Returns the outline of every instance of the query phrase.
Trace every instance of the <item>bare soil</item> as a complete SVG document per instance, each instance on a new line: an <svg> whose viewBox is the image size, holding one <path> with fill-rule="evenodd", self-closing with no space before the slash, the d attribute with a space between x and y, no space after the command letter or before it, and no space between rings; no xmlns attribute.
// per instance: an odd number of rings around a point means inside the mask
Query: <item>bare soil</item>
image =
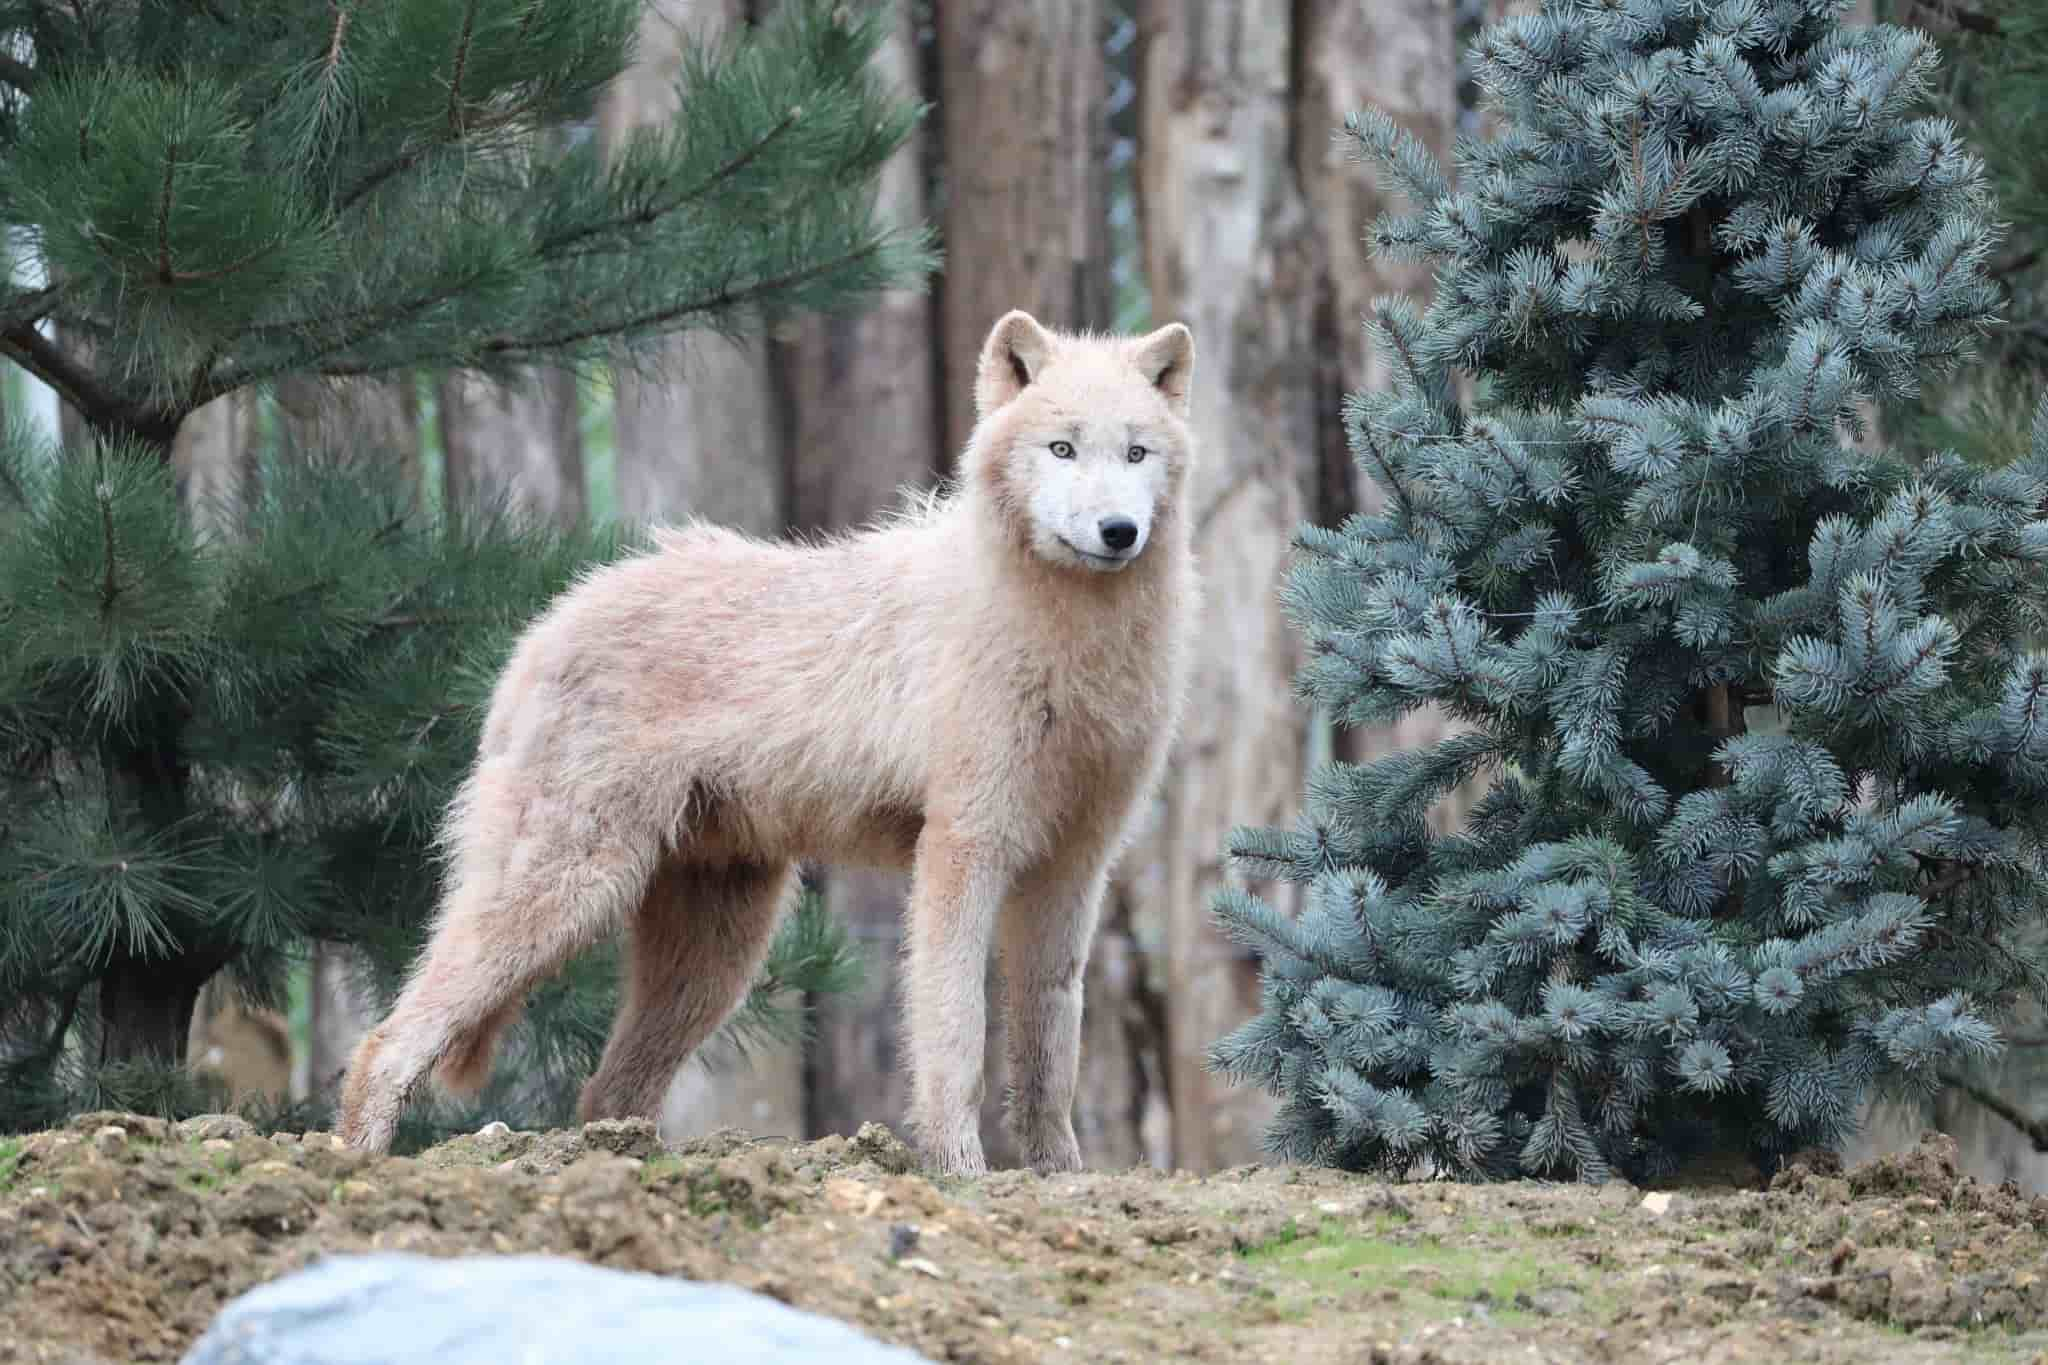
<svg viewBox="0 0 2048 1365"><path fill-rule="evenodd" d="M493 1127L412 1158L364 1158L322 1134L262 1137L231 1116L184 1122L96 1113L62 1130L0 1141L0 1362L174 1361L229 1298L326 1253L381 1248L435 1253L552 1252L618 1267L738 1283L944 1360L971 1362L1220 1361L1330 1362L1675 1361L2014 1361L2048 1365L2048 1200L1958 1176L1950 1140L1932 1134L1911 1151L1842 1173L1822 1156L1793 1164L1767 1188L1646 1192L1625 1186L1403 1184L1294 1167L1247 1167L1201 1178L1144 1171L1048 1178L1012 1171L969 1182L926 1179L887 1129L796 1145L728 1134L665 1150L645 1122L605 1123L543 1135Z"/></svg>

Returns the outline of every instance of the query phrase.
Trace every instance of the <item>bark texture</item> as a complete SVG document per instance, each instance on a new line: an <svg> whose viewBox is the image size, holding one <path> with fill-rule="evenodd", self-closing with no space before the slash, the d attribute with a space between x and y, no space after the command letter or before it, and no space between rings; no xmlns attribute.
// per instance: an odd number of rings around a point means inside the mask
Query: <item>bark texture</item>
<svg viewBox="0 0 2048 1365"><path fill-rule="evenodd" d="M1140 206L1155 321L1188 320L1198 339L1197 425L1203 444L1195 494L1205 587L1203 643L1190 709L1170 775L1156 853L1169 986L1166 1014L1174 1164L1200 1170L1254 1159L1272 1101L1257 1092L1230 1089L1205 1069L1206 1047L1256 1007L1256 965L1212 928L1210 897L1234 875L1222 858L1232 824L1287 824L1298 807L1309 754L1330 751L1331 739L1291 696L1299 643L1277 606L1290 534L1303 519L1329 523L1377 503L1379 493L1357 474L1344 440L1339 409L1345 393L1386 382L1362 326L1375 295L1426 292L1427 271L1373 260L1366 232L1390 196L1338 137L1346 114L1377 105L1441 153L1447 153L1458 115L1452 7L1427 0L1367 4L1298 0L1283 11L1247 0L1149 0L1142 12ZM1441 719L1418 715L1395 732L1337 737L1338 751L1355 758L1440 737Z"/></svg>
<svg viewBox="0 0 2048 1365"><path fill-rule="evenodd" d="M502 506L521 519L566 529L584 522L588 513L577 376L561 368L545 368L523 375L518 385L498 385L474 373L458 372L441 377L437 385L437 425L443 450L444 498L449 507Z"/></svg>
<svg viewBox="0 0 2048 1365"><path fill-rule="evenodd" d="M616 492L621 518L641 523L695 516L758 535L779 533L786 513L778 418L763 339L736 342L693 332L666 342L655 368L619 378L615 418ZM601 135L614 147L636 128L667 121L677 107L676 88L685 43L715 41L747 19L747 6L740 0L655 0L643 9L636 62L614 82L601 111Z"/></svg>
<svg viewBox="0 0 2048 1365"><path fill-rule="evenodd" d="M297 375L280 381L275 388L282 436L288 450L317 451L347 461L370 461L386 467L411 499L417 500L421 483L421 448L417 393L414 378L410 374L384 378L327 379Z"/></svg>
<svg viewBox="0 0 2048 1365"><path fill-rule="evenodd" d="M1384 360L1371 352L1363 323L1374 298L1387 293L1426 297L1430 290L1430 266L1373 259L1369 228L1381 213L1405 208L1405 200L1371 167L1352 156L1350 140L1340 135L1347 115L1374 107L1383 110L1447 162L1458 117L1454 7L1437 0L1377 0L1369 6L1332 0L1304 0L1295 7L1306 28L1298 37L1301 56L1296 94L1297 170L1320 240L1327 300L1336 326L1327 343L1341 364L1341 391L1384 388L1389 381ZM1327 410L1325 444L1333 438L1347 469L1350 463L1334 408ZM1357 477L1353 492L1363 510L1376 510L1381 495Z"/></svg>
<svg viewBox="0 0 2048 1365"><path fill-rule="evenodd" d="M1023 308L1051 327L1100 326L1108 321L1104 16L1102 0L946 0L936 6L941 81L940 99L945 185L944 238L949 257L942 293L948 451L958 452L973 425L971 373L982 342L994 321L1011 308Z"/></svg>
<svg viewBox="0 0 2048 1365"><path fill-rule="evenodd" d="M1232 1088L1204 1066L1207 1047L1255 1007L1256 965L1213 928L1207 904L1230 874L1222 859L1225 835L1234 823L1284 823L1301 792L1307 718L1289 690L1298 648L1276 604L1290 535L1307 511L1316 450L1318 369L1313 323L1319 278L1317 241L1292 164L1294 13L1246 0L1151 0L1144 8L1140 188L1147 272L1155 321L1185 320L1197 339L1194 424L1200 445L1191 488L1204 587L1201 639L1190 701L1166 781L1159 844L1169 993L1166 1014L1174 1166L1200 1170L1253 1159L1272 1102L1258 1091Z"/></svg>
<svg viewBox="0 0 2048 1365"><path fill-rule="evenodd" d="M172 460L183 501L195 526L217 534L234 534L244 523L247 499L254 491L258 445L255 427L256 402L253 394L241 393L224 396L196 410L183 422L173 443Z"/></svg>

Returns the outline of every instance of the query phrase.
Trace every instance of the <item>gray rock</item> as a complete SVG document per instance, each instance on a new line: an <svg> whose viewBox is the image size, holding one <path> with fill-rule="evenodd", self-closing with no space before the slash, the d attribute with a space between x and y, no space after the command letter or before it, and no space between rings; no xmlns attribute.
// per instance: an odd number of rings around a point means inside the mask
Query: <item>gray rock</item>
<svg viewBox="0 0 2048 1365"><path fill-rule="evenodd" d="M735 1286L670 1279L545 1256L440 1258L381 1253L328 1258L251 1291L228 1304L183 1360L183 1365L562 1365L652 1365L657 1362L733 1365L806 1365L928 1365L927 1357L877 1341L840 1322L792 1308Z"/></svg>

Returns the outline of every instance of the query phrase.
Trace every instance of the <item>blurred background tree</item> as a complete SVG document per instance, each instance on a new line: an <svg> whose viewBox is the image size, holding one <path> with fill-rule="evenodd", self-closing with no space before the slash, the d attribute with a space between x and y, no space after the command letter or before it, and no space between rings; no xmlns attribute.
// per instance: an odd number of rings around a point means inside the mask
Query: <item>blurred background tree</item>
<svg viewBox="0 0 2048 1365"><path fill-rule="evenodd" d="M1207 1074L1200 1061L1216 1034L1257 1008L1257 963L1209 923L1208 895L1243 878L1216 857L1230 824L1288 808L1310 763L1429 743L1449 729L1441 715L1417 712L1395 729L1341 731L1279 695L1299 662L1278 603L1287 537L1301 518L1330 524L1381 499L1344 450L1341 395L1386 384L1362 331L1366 301L1388 290L1428 299L1428 271L1372 259L1362 231L1392 192L1334 136L1344 116L1375 101L1447 161L1454 137L1485 132L1465 50L1480 25L1531 7L1532 0L1244 0L1152 5L1141 0L896 0L870 69L898 97L935 106L881 169L878 220L937 225L952 262L925 293L891 288L860 312L790 321L746 341L658 342L659 361L616 376L604 362L543 369L511 386L463 369L288 383L208 406L183 426L174 459L192 489L228 486L248 463L287 456L321 431L378 432L390 478L413 480L423 509L498 490L568 528L578 501L592 522L704 512L777 533L856 525L951 467L953 421L981 331L1010 305L1070 324L1138 329L1184 314L1196 323L1216 391L1200 416L1209 462L1198 476L1214 589L1187 736L1146 828L1119 871L1090 966L1079 1131L1091 1161L1207 1168L1255 1159L1271 1100ZM818 1038L808 1049L764 1045L750 1070L716 1079L689 1068L672 1089L664 1130L676 1135L727 1122L789 1135L852 1131L861 1119L902 1119L894 977L900 878L814 867L809 881L866 951L871 970L861 991L813 999ZM630 20L640 37L628 67L536 136L608 150L624 130L671 110L687 40L748 33L777 17L781 0L652 0ZM365 1022L351 950L335 947L296 967L283 1017L228 1008L199 1020L200 1051L262 1059L287 1042L300 1094L335 1066ZM0 365L0 408L75 441L81 421L25 372ZM1462 822L1477 789L1438 807L1445 829ZM2026 143L1972 136L1994 164ZM1935 32L1954 62L1964 31L1910 18ZM41 285L29 257L16 251L24 287ZM23 36L3 48L19 62L33 55ZM9 110L27 95L0 79ZM0 3L9 25L30 7ZM2001 418L2021 429L2025 403Z"/></svg>

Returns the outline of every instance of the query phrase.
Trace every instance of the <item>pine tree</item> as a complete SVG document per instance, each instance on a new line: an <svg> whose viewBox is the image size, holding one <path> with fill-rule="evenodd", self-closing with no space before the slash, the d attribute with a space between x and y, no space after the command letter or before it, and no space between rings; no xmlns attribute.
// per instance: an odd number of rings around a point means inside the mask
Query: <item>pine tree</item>
<svg viewBox="0 0 2048 1365"><path fill-rule="evenodd" d="M1249 874L1305 887L1298 919L1245 892L1221 898L1218 917L1265 958L1262 1013L1213 1047L1212 1063L1283 1098L1269 1141L1277 1155L1363 1169L1648 1178L1716 1153L1773 1158L1842 1138L1875 1088L1918 1085L1999 1045L1988 1014L2048 981L2021 944L2048 910L2048 656L2025 650L2048 608L2048 406L2026 458L1989 470L1942 453L1918 461L1851 441L1860 399L1902 394L1964 360L1994 317L1985 264L1999 237L1981 166L1942 119L1917 114L1938 57L1923 34L1841 25L1837 0L1551 0L1481 36L1476 71L1502 126L1494 140L1460 144L1457 184L1382 116L1356 117L1347 133L1416 203L1373 227L1380 250L1435 261L1437 294L1428 309L1381 299L1370 321L1395 385L1350 399L1346 420L1355 457L1388 497L1382 514L1302 530L1285 600L1312 650L1298 689L1349 725L1380 725L1433 701L1464 725L1436 746L1315 772L1294 828L1236 831L1230 851ZM1424 816L1438 795L1482 772L1492 785L1460 834L1433 835ZM1478 381L1469 411L1456 399L1459 370Z"/></svg>
<svg viewBox="0 0 2048 1365"><path fill-rule="evenodd" d="M875 176L918 113L883 94L868 68L885 26L864 9L795 0L738 43L687 57L677 118L603 157L592 139L538 135L578 116L628 58L640 4L627 0L438 1L86 6L25 0L0 9L0 215L46 283L0 292L0 353L52 386L96 434L90 451L56 452L19 427L0 438L0 1127L41 1122L80 1102L174 1107L187 1023L201 985L222 971L259 1000L277 997L288 962L313 939L361 946L388 989L421 940L436 881L431 834L473 751L482 701L516 630L583 566L619 550L613 536L544 534L497 515L416 516L408 491L374 485L372 451L272 464L213 536L183 512L168 456L179 425L204 402L282 379L459 367L505 376L531 363L632 365L648 343L683 328L738 329L791 311L842 308L929 269L925 238L884 229L869 212ZM520 1055L542 1073L521 1092L552 1103L591 1062L610 1018L601 953L534 997ZM845 947L812 912L793 920L754 1002L844 983Z"/></svg>

